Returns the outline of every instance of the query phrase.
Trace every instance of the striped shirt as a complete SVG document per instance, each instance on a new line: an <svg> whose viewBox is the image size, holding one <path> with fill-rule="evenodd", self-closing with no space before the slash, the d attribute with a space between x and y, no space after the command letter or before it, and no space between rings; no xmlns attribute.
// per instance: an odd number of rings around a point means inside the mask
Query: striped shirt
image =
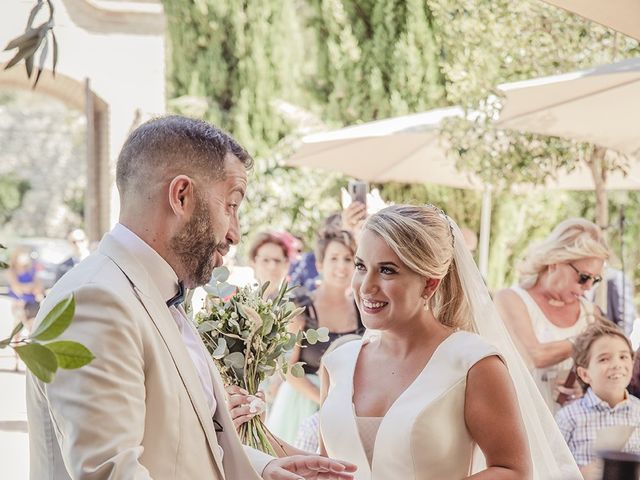
<svg viewBox="0 0 640 480"><path fill-rule="evenodd" d="M589 388L583 397L567 405L557 412L555 419L578 465L583 466L589 464L597 458L596 445L596 439L600 430L608 427L623 426L640 427L640 400L626 392L626 399L614 407L610 407L608 403L602 400ZM622 451L640 454L640 429L636 428L632 433Z"/></svg>

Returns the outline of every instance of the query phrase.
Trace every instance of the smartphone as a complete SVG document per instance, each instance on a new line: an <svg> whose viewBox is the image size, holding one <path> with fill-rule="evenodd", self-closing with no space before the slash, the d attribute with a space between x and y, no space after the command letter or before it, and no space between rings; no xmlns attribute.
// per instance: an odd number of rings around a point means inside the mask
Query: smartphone
<svg viewBox="0 0 640 480"><path fill-rule="evenodd" d="M352 201L356 201L361 203L366 206L366 197L368 190L368 185L366 182L351 180L348 185L348 192L351 197Z"/></svg>

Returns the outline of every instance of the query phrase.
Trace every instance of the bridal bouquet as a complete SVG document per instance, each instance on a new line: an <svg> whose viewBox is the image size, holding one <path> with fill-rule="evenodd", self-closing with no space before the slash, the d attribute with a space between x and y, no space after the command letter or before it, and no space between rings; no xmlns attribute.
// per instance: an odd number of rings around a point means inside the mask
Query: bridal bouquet
<svg viewBox="0 0 640 480"><path fill-rule="evenodd" d="M310 329L293 334L287 330L292 320L304 311L288 299L292 289L284 281L274 299L263 298L269 283L257 287L249 286L237 289L226 282L230 273L224 266L214 270L211 282L205 286L208 296L205 306L195 317L198 330L214 361L217 365L226 384L237 385L255 396L261 382L275 373L286 374L289 369L294 376L300 377L304 375L301 361L290 367L285 355L304 339L310 344L329 340L327 328L323 327L316 330ZM240 427L239 433L242 443L276 456L268 439L266 428L257 415Z"/></svg>

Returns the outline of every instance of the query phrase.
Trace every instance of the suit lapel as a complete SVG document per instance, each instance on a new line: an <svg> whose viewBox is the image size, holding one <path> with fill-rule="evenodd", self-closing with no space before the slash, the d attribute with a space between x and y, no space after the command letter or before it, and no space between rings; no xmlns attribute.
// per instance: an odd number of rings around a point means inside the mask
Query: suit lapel
<svg viewBox="0 0 640 480"><path fill-rule="evenodd" d="M106 235L100 245L101 252L111 258L131 282L135 291L166 346L187 392L204 431L221 478L224 479L224 471L217 438L209 408L199 377L192 360L184 344L176 322L157 289L150 280L147 273L135 258L127 252L125 248L110 235ZM225 408L224 398L216 389L215 394L218 404L218 408Z"/></svg>

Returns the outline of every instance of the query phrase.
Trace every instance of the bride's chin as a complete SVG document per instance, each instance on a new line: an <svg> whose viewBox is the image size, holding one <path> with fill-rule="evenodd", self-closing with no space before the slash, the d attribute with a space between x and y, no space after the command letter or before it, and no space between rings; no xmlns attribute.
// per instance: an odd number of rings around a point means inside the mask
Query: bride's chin
<svg viewBox="0 0 640 480"><path fill-rule="evenodd" d="M363 324L367 330L383 330L385 323L379 316L366 314L367 313L361 313L361 319Z"/></svg>

